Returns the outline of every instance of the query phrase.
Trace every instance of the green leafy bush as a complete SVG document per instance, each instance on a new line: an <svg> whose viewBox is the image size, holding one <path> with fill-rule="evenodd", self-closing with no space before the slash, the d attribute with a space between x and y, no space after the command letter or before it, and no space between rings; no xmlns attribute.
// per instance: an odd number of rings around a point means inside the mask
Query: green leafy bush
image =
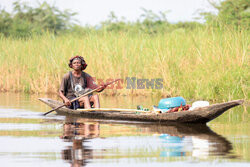
<svg viewBox="0 0 250 167"><path fill-rule="evenodd" d="M45 2L41 3L38 7L32 7L27 5L27 4L17 1L13 3L13 12L9 13L4 10L0 10L0 33L2 33L6 36L10 36L24 37L29 36L34 33L36 34L40 34L46 31L57 33L69 29L72 24L71 19L75 14L68 11L69 10L61 11L55 7L50 5Z"/></svg>
<svg viewBox="0 0 250 167"><path fill-rule="evenodd" d="M203 15L205 19L208 24L216 25L220 25L224 26L225 25L230 25L239 28L239 27L247 29L249 29L250 23L250 1L248 0L226 0L224 1L223 1L219 4L211 3L218 11L218 15L216 15L209 13L204 13L200 14Z"/></svg>

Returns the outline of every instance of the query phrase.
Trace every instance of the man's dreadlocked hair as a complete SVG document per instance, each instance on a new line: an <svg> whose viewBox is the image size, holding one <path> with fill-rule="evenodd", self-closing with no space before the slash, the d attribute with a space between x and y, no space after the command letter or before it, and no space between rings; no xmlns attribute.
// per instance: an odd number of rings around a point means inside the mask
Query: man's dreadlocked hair
<svg viewBox="0 0 250 167"><path fill-rule="evenodd" d="M83 57L81 56L75 55L77 56L75 56L71 58L70 57L69 63L70 64L68 64L71 69L72 67L72 63L74 59L80 59L82 67L81 70L85 70L87 66L87 65Z"/></svg>

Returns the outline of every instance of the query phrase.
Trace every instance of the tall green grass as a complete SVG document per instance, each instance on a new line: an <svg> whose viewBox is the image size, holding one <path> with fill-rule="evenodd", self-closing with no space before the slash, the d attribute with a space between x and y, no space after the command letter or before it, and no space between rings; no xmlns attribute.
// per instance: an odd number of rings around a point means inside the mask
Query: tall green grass
<svg viewBox="0 0 250 167"><path fill-rule="evenodd" d="M153 95L166 97L167 96L182 96L189 99L224 100L237 99L242 98L249 99L249 31L239 31L231 29L226 29L222 30L210 28L198 28L193 30L178 29L172 32L153 34L140 33L136 34L127 32L122 33L106 32L91 32L84 34L67 34L59 36L55 36L49 33L41 36L34 36L29 39L17 39L0 37L0 91L16 91L38 93L57 93L58 88L63 74L70 70L67 65L69 58L74 55L82 55L86 60L88 65L86 72L99 79L135 77L139 79L143 78L147 79L162 78L164 82L164 89L126 89L126 83L123 84L124 89L117 89L107 90L103 93L109 95Z"/></svg>

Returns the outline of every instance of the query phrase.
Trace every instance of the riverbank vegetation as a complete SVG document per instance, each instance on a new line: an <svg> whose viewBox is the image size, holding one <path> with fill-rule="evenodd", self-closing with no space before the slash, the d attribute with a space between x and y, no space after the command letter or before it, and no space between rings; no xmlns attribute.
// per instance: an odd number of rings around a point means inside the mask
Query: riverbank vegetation
<svg viewBox="0 0 250 167"><path fill-rule="evenodd" d="M35 9L22 6L18 2L19 8L13 15L9 15L9 21L7 25L3 20L3 9L0 15L0 91L18 91L30 93L57 93L63 74L70 70L67 66L68 60L71 56L78 54L84 56L88 64L87 72L96 78L98 82L119 78L126 81L126 77L135 77L139 79L163 79L163 89L126 89L126 82L107 90L102 94L113 95L153 95L165 97L176 96L182 96L189 99L224 100L244 98L249 99L249 20L249 6L243 6L241 11L237 11L241 17L235 16L233 20L238 19L237 23L227 18L223 20L223 10L225 16L231 15L227 8L219 8L219 15L214 15L207 13L202 14L207 22L203 24L194 22L169 24L164 13L155 14L150 11L146 10L142 20L134 23L124 22L111 13L110 18L99 27L82 27L69 22L73 13L61 13L56 9L44 4L38 8L42 10L49 8L55 15L51 18L57 18L55 22L48 21L51 25L34 21L33 17L38 18ZM23 30L18 23L13 24L16 17L27 23ZM29 22L34 22L42 27L41 29L29 26ZM60 21L61 28L56 28ZM229 4L224 2L220 5Z"/></svg>

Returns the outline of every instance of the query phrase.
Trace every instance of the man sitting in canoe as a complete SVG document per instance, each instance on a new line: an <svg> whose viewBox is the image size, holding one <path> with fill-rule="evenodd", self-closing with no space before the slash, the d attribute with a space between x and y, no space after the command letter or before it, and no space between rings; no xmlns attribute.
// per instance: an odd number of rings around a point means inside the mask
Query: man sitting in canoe
<svg viewBox="0 0 250 167"><path fill-rule="evenodd" d="M66 106L72 109L83 108L87 109L91 108L91 104L93 104L94 108L100 108L99 98L97 94L95 95L89 94L91 95L85 96L76 101L74 101L71 105L71 100L83 94L92 89L96 89L98 87L95 83L93 78L88 74L82 71L86 69L87 65L83 57L81 56L73 56L69 61L69 67L73 69L73 70L64 75L63 79L62 80L59 92L59 96L61 97L64 102ZM102 86L98 92L100 92L106 88L106 86Z"/></svg>

